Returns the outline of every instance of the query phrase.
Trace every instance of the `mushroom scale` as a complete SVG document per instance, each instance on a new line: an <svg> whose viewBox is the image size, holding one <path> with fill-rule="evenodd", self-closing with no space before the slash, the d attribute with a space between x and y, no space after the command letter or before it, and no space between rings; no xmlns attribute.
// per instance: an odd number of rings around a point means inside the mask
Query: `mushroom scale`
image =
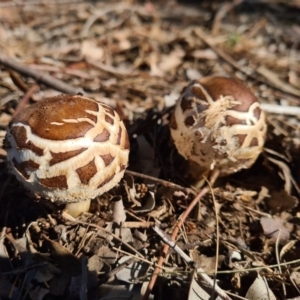
<svg viewBox="0 0 300 300"><path fill-rule="evenodd" d="M188 160L195 163L202 168L203 171L218 168L221 175L227 175L249 167L254 163L263 148L266 134L266 125L264 112L260 109L260 105L253 93L239 81L231 78L217 77L205 77L197 81L191 82L188 86L184 88L176 104L170 123L171 135L179 153Z"/></svg>
<svg viewBox="0 0 300 300"><path fill-rule="evenodd" d="M28 107L19 113L10 123L5 140L5 146L7 153L7 160L9 169L24 186L30 191L54 202L61 203L72 203L92 199L114 187L121 179L128 164L129 150L129 141L126 129L117 112L107 105L79 95L60 95L55 97L47 98Z"/></svg>

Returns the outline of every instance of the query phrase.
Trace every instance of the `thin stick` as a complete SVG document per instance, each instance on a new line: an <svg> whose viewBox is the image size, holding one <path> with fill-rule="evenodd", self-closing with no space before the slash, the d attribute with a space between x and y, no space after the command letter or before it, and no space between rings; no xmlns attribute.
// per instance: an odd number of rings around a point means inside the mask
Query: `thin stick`
<svg viewBox="0 0 300 300"><path fill-rule="evenodd" d="M47 74L44 74L40 72L36 71L32 69L27 66L20 63L0 53L0 64L17 72L25 76L31 77L31 78L35 79L38 83L42 83L59 91L68 94L77 94L79 93L84 94L84 90L80 88L76 88L61 81Z"/></svg>
<svg viewBox="0 0 300 300"><path fill-rule="evenodd" d="M70 0L62 1L64 0L52 1L46 1L44 2L40 0L36 0L32 1L20 2L15 1L11 1L7 3L2 3L0 4L0 8L15 7L23 6L44 5L56 5L75 4L84 3L84 0Z"/></svg>
<svg viewBox="0 0 300 300"><path fill-rule="evenodd" d="M296 115L300 115L300 108L297 106L291 106L274 104L266 103L261 103L261 109L269 113L284 115L291 115L295 116Z"/></svg>
<svg viewBox="0 0 300 300"><path fill-rule="evenodd" d="M144 179L151 180L151 181L159 183L167 187L173 188L181 190L186 190L191 193L191 194L196 195L196 194L192 189L183 187L181 186L165 180L154 177L144 174L128 170L126 170L125 173L134 177L138 177Z"/></svg>
<svg viewBox="0 0 300 300"><path fill-rule="evenodd" d="M131 264L137 261L138 260L136 256L133 256L131 257L125 261L109 272L103 276L102 276L98 282L98 286L99 286L104 283L110 278L112 278L118 273ZM119 251L119 249L116 249L116 251ZM131 256L131 253L130 254Z"/></svg>
<svg viewBox="0 0 300 300"><path fill-rule="evenodd" d="M167 236L167 234L156 225L153 228L154 231L160 236L164 243L169 245L173 250L185 260L185 262L190 263L194 262L176 243L175 241L171 240L169 236Z"/></svg>
<svg viewBox="0 0 300 300"><path fill-rule="evenodd" d="M9 70L9 74L11 79L16 86L23 92L26 93L29 89L29 88L19 76L19 74L11 70Z"/></svg>
<svg viewBox="0 0 300 300"><path fill-rule="evenodd" d="M147 221L138 222L136 221L125 221L127 222L123 222L121 226L123 228L149 228L153 226L155 226L155 222ZM126 213L128 213L127 210Z"/></svg>
<svg viewBox="0 0 300 300"><path fill-rule="evenodd" d="M31 98L33 94L39 90L39 86L36 84L35 84L28 90L19 102L19 103L13 115L14 116L15 116L21 111L25 108L26 104L28 103L30 98Z"/></svg>
<svg viewBox="0 0 300 300"><path fill-rule="evenodd" d="M209 186L205 186L199 193L189 205L185 211L182 216L178 221L173 231L171 238L173 240L175 240L181 227L193 209L200 200L209 190ZM150 280L146 291L143 297L143 300L148 300L151 292L154 286L161 267L163 263L164 259L167 254L169 249L169 245L165 244L163 248L162 253L158 260L157 266L154 271ZM213 287L214 283L212 279L206 274L200 271L198 274L209 286ZM216 293L222 298L227 300L231 298L217 285L216 284L215 289ZM219 170L215 169L212 173L210 179L210 183L212 187L219 174Z"/></svg>

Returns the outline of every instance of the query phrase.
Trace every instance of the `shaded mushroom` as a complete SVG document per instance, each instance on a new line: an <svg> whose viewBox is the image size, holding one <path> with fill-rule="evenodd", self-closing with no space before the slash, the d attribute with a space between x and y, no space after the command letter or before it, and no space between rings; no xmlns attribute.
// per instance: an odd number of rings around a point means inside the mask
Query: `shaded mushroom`
<svg viewBox="0 0 300 300"><path fill-rule="evenodd" d="M11 121L5 139L5 145L9 170L29 191L57 203L66 203L66 208L72 216L77 216L81 213L88 210L90 206L90 200L114 187L121 179L128 164L129 150L129 142L126 129L117 112L107 105L82 96L60 95L55 97L47 98L28 107L22 111Z"/></svg>
<svg viewBox="0 0 300 300"><path fill-rule="evenodd" d="M184 88L178 100L170 122L171 134L179 153L188 160L199 166L203 172L217 168L220 172L220 175L227 175L249 167L253 164L262 150L265 141L266 131L265 113L260 109L260 105L253 93L239 81L234 79L222 77L205 77L199 80L191 82L188 86Z"/></svg>

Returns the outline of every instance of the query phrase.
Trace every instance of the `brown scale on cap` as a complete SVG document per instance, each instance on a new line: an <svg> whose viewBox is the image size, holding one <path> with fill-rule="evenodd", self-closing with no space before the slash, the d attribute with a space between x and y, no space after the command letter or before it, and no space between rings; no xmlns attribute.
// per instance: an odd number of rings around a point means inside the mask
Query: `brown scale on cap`
<svg viewBox="0 0 300 300"><path fill-rule="evenodd" d="M40 180L39 180L41 185L47 188L55 188L63 190L65 190L68 188L67 179L65 175L59 175L61 176L56 176L49 178L40 178Z"/></svg>
<svg viewBox="0 0 300 300"><path fill-rule="evenodd" d="M106 129L104 127L103 131L94 138L94 142L98 142L101 143L109 140L110 134L110 132Z"/></svg>
<svg viewBox="0 0 300 300"><path fill-rule="evenodd" d="M89 182L92 178L97 172L97 167L95 163L95 159L94 159L91 161L86 165L80 168L76 169L77 174L78 173L81 183L88 185Z"/></svg>
<svg viewBox="0 0 300 300"><path fill-rule="evenodd" d="M51 153L52 158L49 163L50 166L52 166L56 164L69 159L78 155L88 149L86 148L82 148L80 149L71 151L61 152L56 153L51 151L50 153Z"/></svg>
<svg viewBox="0 0 300 300"><path fill-rule="evenodd" d="M103 160L106 166L108 166L111 162L112 164L112 161L116 158L114 157L110 154L104 154L102 155L101 156L101 157Z"/></svg>
<svg viewBox="0 0 300 300"><path fill-rule="evenodd" d="M81 96L60 95L55 97L45 99L30 106L19 113L12 121L9 126L5 140L9 169L26 188L33 192L53 201L63 203L83 201L94 198L115 186L121 179L128 164L129 148L129 141L126 129L118 114L109 106Z"/></svg>
<svg viewBox="0 0 300 300"><path fill-rule="evenodd" d="M11 130L12 135L16 137L15 139L16 145L18 148L19 149L26 149L30 150L36 154L36 155L41 156L43 155L43 149L34 145L28 138L27 135L25 128L21 126L14 126Z"/></svg>
<svg viewBox="0 0 300 300"><path fill-rule="evenodd" d="M234 79L222 77L205 77L198 81L194 81L184 88L178 100L170 122L171 134L179 153L187 159L197 164L205 170L219 169L221 175L233 173L241 169L250 167L254 162L262 150L264 144L266 131L265 114L261 111L259 103L253 93L239 81Z"/></svg>

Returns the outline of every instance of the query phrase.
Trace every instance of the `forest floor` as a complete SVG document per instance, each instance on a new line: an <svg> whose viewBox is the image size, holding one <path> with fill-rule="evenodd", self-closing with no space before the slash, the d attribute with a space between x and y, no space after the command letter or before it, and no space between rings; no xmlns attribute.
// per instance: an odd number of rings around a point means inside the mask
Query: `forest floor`
<svg viewBox="0 0 300 300"><path fill-rule="evenodd" d="M273 0L195 1L67 1L1 0L0 5L0 140L4 139L7 127L13 116L27 106L48 97L63 93L75 94L80 92L96 100L105 102L115 108L124 120L130 139L131 147L129 167L120 185L94 200L89 213L74 219L63 208L31 196L6 170L6 151L0 147L0 299L81 299L221 299L300 299L300 225L299 202L300 188L300 0L286 1ZM176 247L166 248L164 241L171 244L171 238L181 217L200 190L190 186L186 171L186 162L177 152L170 136L169 122L172 111L182 89L191 81L210 75L231 76L242 80L257 97L266 113L268 128L265 149L251 168L217 180L213 188L209 188L185 220L176 237ZM121 195L127 220L119 224L113 221L113 207L109 199ZM163 247L168 251L159 260Z"/></svg>

